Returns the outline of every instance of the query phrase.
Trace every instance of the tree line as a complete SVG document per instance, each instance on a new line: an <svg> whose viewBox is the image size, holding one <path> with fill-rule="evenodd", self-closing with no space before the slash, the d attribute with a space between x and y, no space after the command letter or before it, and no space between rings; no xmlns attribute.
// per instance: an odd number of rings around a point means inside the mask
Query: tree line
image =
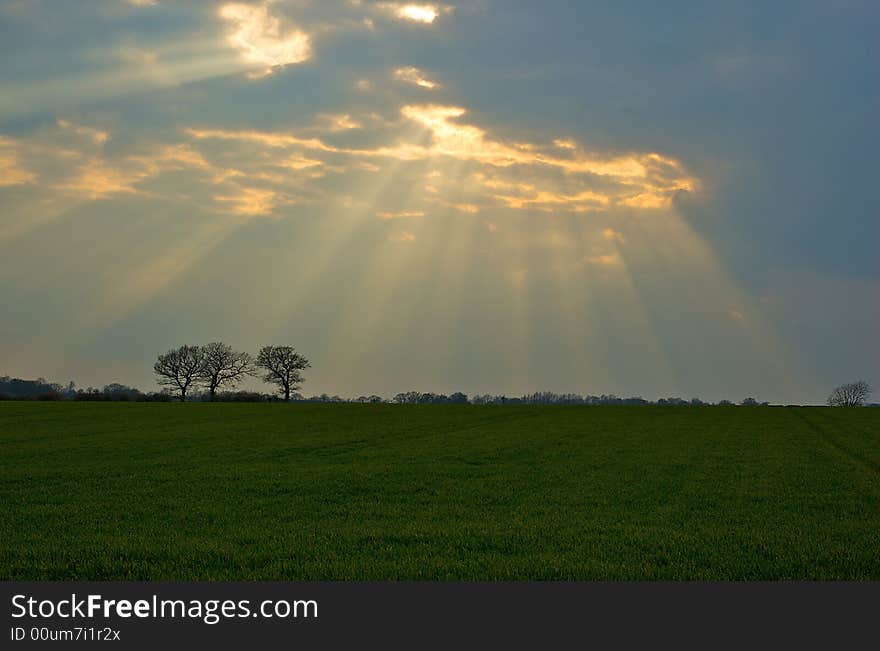
<svg viewBox="0 0 880 651"><path fill-rule="evenodd" d="M235 351L220 342L204 346L184 346L160 355L155 363L163 368L162 383L165 388L160 392L142 392L135 388L117 383L108 384L101 388L78 389L72 381L66 386L43 379L29 380L0 376L0 400L48 400L168 402L174 400L238 402L265 402L288 401L323 403L399 404L540 405L647 405L670 406L765 406L770 404L750 397L737 402L723 400L713 403L696 398L688 399L670 397L651 400L640 397L619 397L613 394L583 395L572 393L538 392L517 396L498 394L480 394L469 396L461 391L449 394L414 391L400 392L390 399L375 394L349 398L324 393L307 397L297 392L304 380L300 372L309 367L309 362L290 347L268 346L261 349L256 358ZM858 381L836 387L827 400L829 406L864 406L873 390L866 381ZM278 389L274 393L234 390L238 383L245 378L259 373Z"/></svg>
<svg viewBox="0 0 880 651"><path fill-rule="evenodd" d="M769 406L769 402L760 402L754 398L749 397L737 403L727 400L722 400L716 403L706 402L698 398L684 399L677 397L661 398L655 401L649 400L639 396L633 397L619 397L613 394L591 395L582 395L574 393L537 392L520 396L509 396L502 394L479 394L469 397L463 393L457 392L450 395L411 391L397 394L391 401L398 404L463 404L486 405L646 405L669 406L706 406L710 405L731 406L738 404L742 406Z"/></svg>
<svg viewBox="0 0 880 651"><path fill-rule="evenodd" d="M219 391L226 387L233 388L246 378L260 376L266 382L275 385L285 401L290 401L292 394L304 380L301 372L310 367L309 361L291 346L263 346L254 358L246 352L241 352L222 342L213 342L205 345L185 345L158 355L153 368L159 384L177 393L181 401L185 401L190 390L196 387L206 389L210 401L215 401Z"/></svg>

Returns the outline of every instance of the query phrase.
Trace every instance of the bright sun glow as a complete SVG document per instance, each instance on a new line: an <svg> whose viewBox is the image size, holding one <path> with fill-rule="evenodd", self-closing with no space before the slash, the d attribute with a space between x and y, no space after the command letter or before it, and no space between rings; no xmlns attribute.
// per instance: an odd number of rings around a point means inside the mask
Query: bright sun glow
<svg viewBox="0 0 880 651"><path fill-rule="evenodd" d="M247 62L266 66L265 73L270 73L273 67L300 63L312 57L311 41L307 34L295 29L283 30L279 18L270 15L268 7L234 3L220 6L219 15L232 25L227 37L230 45L239 50L243 59Z"/></svg>
<svg viewBox="0 0 880 651"><path fill-rule="evenodd" d="M439 15L437 8L433 5L406 4L398 9L397 14L400 18L411 21L429 24L433 23Z"/></svg>

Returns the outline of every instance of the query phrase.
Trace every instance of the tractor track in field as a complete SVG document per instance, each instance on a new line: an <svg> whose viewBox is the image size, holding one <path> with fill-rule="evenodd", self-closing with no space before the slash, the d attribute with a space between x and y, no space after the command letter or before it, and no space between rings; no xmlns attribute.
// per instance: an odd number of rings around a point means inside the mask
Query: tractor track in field
<svg viewBox="0 0 880 651"><path fill-rule="evenodd" d="M829 434L825 428L819 425L809 418L799 410L795 409L788 409L788 412L796 417L804 423L809 429L815 433L830 446L842 454L855 463L862 466L875 473L880 475L880 464L876 463L864 456L854 451L842 444Z"/></svg>

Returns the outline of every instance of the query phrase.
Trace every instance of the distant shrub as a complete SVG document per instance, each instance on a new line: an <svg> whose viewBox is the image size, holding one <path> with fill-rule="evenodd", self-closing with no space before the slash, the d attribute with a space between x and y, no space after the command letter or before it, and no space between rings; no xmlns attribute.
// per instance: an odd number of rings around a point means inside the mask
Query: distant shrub
<svg viewBox="0 0 880 651"><path fill-rule="evenodd" d="M228 391L226 392L220 392L215 395L214 401L227 402L243 402L254 403L275 401L276 397L257 392L247 391Z"/></svg>
<svg viewBox="0 0 880 651"><path fill-rule="evenodd" d="M143 394L139 397L138 401L149 402L171 402L175 400L174 396L173 396L166 392L150 392L152 393Z"/></svg>
<svg viewBox="0 0 880 651"><path fill-rule="evenodd" d="M361 396L352 401L356 403L367 404L377 404L384 403L385 399L380 396L376 395L369 396Z"/></svg>
<svg viewBox="0 0 880 651"><path fill-rule="evenodd" d="M104 401L109 400L107 396L96 389L89 388L89 389L77 391L73 396L73 401Z"/></svg>

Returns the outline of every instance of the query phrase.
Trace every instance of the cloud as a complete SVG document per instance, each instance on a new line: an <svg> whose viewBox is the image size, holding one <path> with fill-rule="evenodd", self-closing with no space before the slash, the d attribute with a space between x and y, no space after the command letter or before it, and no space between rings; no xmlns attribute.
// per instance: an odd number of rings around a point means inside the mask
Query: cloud
<svg viewBox="0 0 880 651"><path fill-rule="evenodd" d="M325 114L318 116L319 124L318 129L328 131L334 133L356 129L361 129L363 125L358 121L352 118L351 114Z"/></svg>
<svg viewBox="0 0 880 651"><path fill-rule="evenodd" d="M11 139L0 135L0 187L22 185L34 182L37 178L36 174L24 168L19 161L19 148L17 143Z"/></svg>
<svg viewBox="0 0 880 651"><path fill-rule="evenodd" d="M97 200L116 194L138 194L137 184L150 176L149 172L141 168L127 169L94 158L78 168L78 174L73 178L58 184L56 188L66 193L81 196L88 199Z"/></svg>
<svg viewBox="0 0 880 651"><path fill-rule="evenodd" d="M323 161L314 158L310 158L294 154L274 163L277 167L287 168L296 171L306 170L324 165Z"/></svg>
<svg viewBox="0 0 880 651"><path fill-rule="evenodd" d="M304 32L294 28L284 30L280 19L269 14L268 5L251 5L240 3L229 3L220 6L219 15L231 25L227 35L227 42L240 52L242 59L249 63L265 67L255 76L264 76L272 73L274 68L301 63L312 58L311 38Z"/></svg>
<svg viewBox="0 0 880 651"><path fill-rule="evenodd" d="M395 69L392 74L395 80L432 90L440 88L439 84L429 79L425 73L416 67L409 66Z"/></svg>
<svg viewBox="0 0 880 651"><path fill-rule="evenodd" d="M413 242L417 239L415 235L409 232L403 232L391 235L389 239L393 242L404 243L409 243Z"/></svg>
<svg viewBox="0 0 880 651"><path fill-rule="evenodd" d="M588 257L586 260L589 264L605 267L617 267L622 266L623 260L618 252L600 254Z"/></svg>
<svg viewBox="0 0 880 651"><path fill-rule="evenodd" d="M0 185L26 184L37 180L37 173L22 168L18 157L23 154L41 170L40 192L48 199L54 195L65 200L97 201L120 195L156 200L196 202L210 210L213 203L223 212L251 216L274 214L277 208L294 203L292 190L311 183L324 174L323 168L333 169L317 158L281 149L278 156L255 155L249 159L243 151L202 152L195 146L199 142L173 142L134 146L126 154L96 148L92 145L104 141L103 132L59 119L50 145L43 136L16 139L0 137ZM81 136L61 145L57 137L64 132ZM306 144L317 144L305 138Z"/></svg>
<svg viewBox="0 0 880 651"><path fill-rule="evenodd" d="M376 216L381 219L385 220L398 219L419 218L424 217L426 213L422 211L401 211L397 212L377 212Z"/></svg>
<svg viewBox="0 0 880 651"><path fill-rule="evenodd" d="M272 131L191 126L180 129L177 141L137 146L120 141L117 147L94 147L109 140L109 133L63 119L56 121L57 132L76 135L68 144L47 146L42 139L0 141L0 160L6 185L31 183L45 169L55 170L43 186L70 196L93 201L120 194L196 202L242 216L275 215L279 208L294 202L316 204L331 201L341 187L365 187L377 181L366 177L393 167L401 182L411 188L405 211L391 203L393 197L379 196L368 211L382 219L418 218L436 212L438 207L467 214L487 213L494 221L506 211L542 213L589 213L667 208L678 193L695 190L699 184L677 160L654 152L601 152L574 141L562 148L557 141L505 140L493 135L493 130L469 122L464 107L432 104L406 104L395 119L371 113L361 116L354 112L318 113L309 127ZM605 239L622 243L622 235L611 229L602 232ZM187 171L185 186L178 176L153 182L164 174ZM50 163L34 166L41 156ZM208 141L224 141L222 147ZM128 146L128 154L117 151Z"/></svg>
<svg viewBox="0 0 880 651"><path fill-rule="evenodd" d="M537 165L553 167L569 173L621 178L634 183L641 178L652 183L651 187L657 191L694 189L697 180L685 175L678 162L655 153L626 155L601 158L582 153L569 158L560 158L542 151L538 146L527 143L512 146L489 138L482 128L453 121L466 113L464 107L429 105L404 105L401 110L402 117L424 127L433 136L430 145L403 142L373 149L359 149L331 146L316 138L306 139L291 133L266 132L253 130L233 131L189 128L187 132L195 137L255 141L274 147L300 146L316 150L372 157L385 157L406 160L426 159L438 156L446 156L462 160L471 160L495 167L510 167L516 165ZM671 168L674 179L665 179ZM637 192L632 195L635 202L635 198L644 193Z"/></svg>
<svg viewBox="0 0 880 651"><path fill-rule="evenodd" d="M446 201L448 205L484 206L488 203L514 210L580 213L624 208L641 210L667 208L678 193L695 191L700 184L678 160L653 152L636 152L609 154L591 150L571 140L562 149L557 141L545 144L530 142L506 142L492 137L485 129L463 121L467 110L456 106L411 104L401 107L402 122L383 121L382 128L373 133L374 146L360 147L332 144L319 137L307 137L298 132L239 131L218 129L188 128L185 133L197 139L237 140L270 149L299 150L296 155L321 162L330 169L343 170L342 158L351 169L376 168L370 161L384 158L405 163L431 160L442 166L444 158L466 166L459 173L459 181L449 181L436 169L428 184L421 186L432 201ZM324 118L325 130L340 133L361 122L348 113ZM406 124L420 126L423 131L414 133ZM461 173L469 183L460 183Z"/></svg>
<svg viewBox="0 0 880 651"><path fill-rule="evenodd" d="M141 183L166 172L195 168L210 171L217 172L204 158L201 154L182 144L164 145L152 148L146 153L129 155L120 160L111 160L99 157L89 158L77 168L75 175L56 184L55 188L67 193L94 200L101 199L117 194L143 194L137 186Z"/></svg>
<svg viewBox="0 0 880 651"><path fill-rule="evenodd" d="M183 132L197 139L213 139L246 141L264 145L273 148L286 148L297 146L312 150L330 152L339 151L339 149L329 145L316 138L303 138L287 133L268 132L255 130L232 130L185 128Z"/></svg>
<svg viewBox="0 0 880 651"><path fill-rule="evenodd" d="M577 212L584 212L607 207L611 201L610 197L604 194L590 190L585 190L575 194L556 193L552 191L539 189L530 184L519 184L512 187L521 192L519 195L501 194L494 195L495 198L513 208L536 208L544 210L551 210L557 206L567 207ZM486 183L488 187L498 187L497 183L491 181Z"/></svg>
<svg viewBox="0 0 880 651"><path fill-rule="evenodd" d="M228 204L228 211L237 215L251 217L271 215L278 205L294 203L291 198L282 196L272 190L261 188L245 187L230 195L214 195L214 200L222 204Z"/></svg>
<svg viewBox="0 0 880 651"><path fill-rule="evenodd" d="M435 7L431 5L414 5L410 4L399 8L396 12L397 17L415 22L429 23L433 23L439 15Z"/></svg>
<svg viewBox="0 0 880 651"><path fill-rule="evenodd" d="M646 192L627 197L621 200L621 205L634 208L647 209L654 209L665 208L669 202L669 196L662 194L650 192Z"/></svg>
<svg viewBox="0 0 880 651"><path fill-rule="evenodd" d="M407 105L402 108L402 114L409 119L424 126L431 131L434 141L431 150L435 154L452 156L456 158L477 160L494 166L505 167L521 164L535 164L556 167L566 172L635 179L648 177L652 172L648 168L658 162L672 168L677 172L682 172L678 162L653 153L638 155L632 154L621 156L602 158L581 153L567 158L561 158L549 153L544 153L535 145L528 143L512 146L488 138L484 130L476 126L464 124L454 121L466 114L466 109L460 107L435 105ZM687 189L692 187L694 180L687 178L676 178L676 189Z"/></svg>
<svg viewBox="0 0 880 651"><path fill-rule="evenodd" d="M606 228L602 230L602 235L605 239L617 242L621 244L625 243L625 238L623 234L611 228Z"/></svg>
<svg viewBox="0 0 880 651"><path fill-rule="evenodd" d="M109 133L101 130L72 123L66 120L60 119L56 121L59 127L89 139L97 145L103 145L109 138Z"/></svg>
<svg viewBox="0 0 880 651"><path fill-rule="evenodd" d="M442 15L452 13L454 7L436 3L411 3L389 2L381 2L374 5L376 9L383 12L396 19L422 25L432 25Z"/></svg>

